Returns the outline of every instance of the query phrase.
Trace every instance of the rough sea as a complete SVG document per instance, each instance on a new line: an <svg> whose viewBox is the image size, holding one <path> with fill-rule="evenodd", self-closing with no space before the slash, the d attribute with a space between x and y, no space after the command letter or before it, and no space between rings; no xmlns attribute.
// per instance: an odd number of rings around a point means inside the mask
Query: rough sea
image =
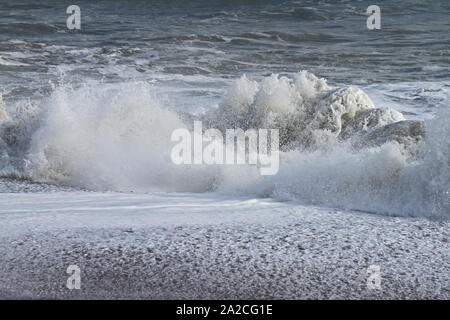
<svg viewBox="0 0 450 320"><path fill-rule="evenodd" d="M218 1L198 1L0 1L0 269L0 297L279 298L449 298L450 138L450 0L350 1ZM195 120L204 122L204 128L278 129L280 133L280 167L276 175L262 176L255 165L175 165L171 160L171 133L178 128L191 129ZM92 280L77 297L65 290L65 267L75 262ZM366 268L373 263L382 267L384 291L366 291ZM72 3L81 9L81 30L68 30L66 8ZM375 4L381 8L381 29L368 30L366 8Z"/></svg>

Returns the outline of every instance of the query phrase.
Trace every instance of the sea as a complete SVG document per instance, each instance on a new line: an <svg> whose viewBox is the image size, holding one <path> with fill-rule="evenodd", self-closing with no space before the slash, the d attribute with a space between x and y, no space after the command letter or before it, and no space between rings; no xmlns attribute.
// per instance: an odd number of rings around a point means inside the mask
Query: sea
<svg viewBox="0 0 450 320"><path fill-rule="evenodd" d="M74 193L80 204L93 194L109 193L151 195L183 195L186 202L202 196L239 201L243 197L380 215L434 219L450 219L450 1L443 0L356 1L352 0L286 1L227 0L107 1L0 1L0 198L7 199L12 193L49 195ZM280 168L275 175L262 176L256 165L176 165L171 161L172 133L178 128L191 128L194 120L204 121L204 128L280 129ZM369 29L367 8L373 4L379 7L380 29ZM68 21L75 11L66 12L69 5L78 5L80 28L70 29Z"/></svg>

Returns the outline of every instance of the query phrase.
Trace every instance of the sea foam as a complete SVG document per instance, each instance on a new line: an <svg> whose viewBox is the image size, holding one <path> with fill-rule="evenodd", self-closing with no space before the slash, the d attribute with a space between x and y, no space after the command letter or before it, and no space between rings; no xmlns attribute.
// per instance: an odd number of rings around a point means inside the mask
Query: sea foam
<svg viewBox="0 0 450 320"><path fill-rule="evenodd" d="M19 175L35 181L80 187L98 191L105 190L147 192L155 191L214 192L230 195L249 195L294 200L309 204L403 216L421 216L433 218L449 218L449 192L450 181L448 108L443 108L436 118L427 122L406 120L401 113L393 109L376 106L363 90L353 86L336 88L328 85L326 80L304 71L292 77L273 75L258 81L251 80L244 76L236 80L216 108L212 108L200 115L182 114L164 106L152 92L152 87L145 83L126 83L114 84L92 83L76 88L59 85L49 97L37 102L20 102L0 124L0 169L3 176ZM175 165L170 161L171 134L175 129L190 128L192 119L205 121L204 128L280 129L280 171L275 176L260 176L256 165L229 166L223 165Z"/></svg>

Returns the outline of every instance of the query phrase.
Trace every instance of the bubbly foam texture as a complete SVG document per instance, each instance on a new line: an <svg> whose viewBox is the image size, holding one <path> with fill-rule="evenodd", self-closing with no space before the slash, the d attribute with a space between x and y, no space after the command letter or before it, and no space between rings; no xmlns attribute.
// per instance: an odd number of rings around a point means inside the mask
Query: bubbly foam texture
<svg viewBox="0 0 450 320"><path fill-rule="evenodd" d="M206 116L210 124L223 130L233 127L239 127L245 130L251 128L278 128L280 132L280 141L282 150L313 150L331 145L335 145L337 141L343 140L404 119L401 113L391 109L376 109L372 101L363 91L356 87L338 88L332 88L328 86L325 80L303 70L292 79L275 75L268 77L259 83L249 80L244 76L236 81L218 108Z"/></svg>
<svg viewBox="0 0 450 320"><path fill-rule="evenodd" d="M65 87L57 88L51 97L44 102L39 117L39 125L30 138L29 147L24 156L26 163L23 173L35 181L47 182L77 186L95 190L144 191L207 191L206 187L211 179L206 168L199 173L197 168L183 169L172 164L170 158L170 135L174 129L185 127L177 114L160 106L150 93L149 86L142 84L102 85L91 85L75 90ZM23 123L16 122L15 125L23 129Z"/></svg>
<svg viewBox="0 0 450 320"><path fill-rule="evenodd" d="M267 196L282 200L293 199L309 204L374 212L391 215L423 216L433 218L449 218L450 165L448 109L444 108L436 119L427 123L426 139L420 130L413 130L419 124L406 121L401 113L389 108L376 108L370 98L357 87L332 88L325 81L307 72L301 72L292 78L273 75L257 82L244 76L236 80L218 106L202 115L182 115L163 106L153 94L151 87L144 83L111 84L91 83L78 89L62 86L55 89L51 96L37 103L19 103L8 118L4 118L0 125L0 169L3 175L22 175L35 181L69 185L95 190L106 190L148 192L152 191L217 192L230 195ZM223 130L230 128L256 128L279 129L281 146L280 171L275 176L261 176L257 167L248 165L230 166L187 165L176 166L171 162L170 151L175 143L169 140L174 129L190 127L192 118L205 121L204 129L213 127Z"/></svg>
<svg viewBox="0 0 450 320"><path fill-rule="evenodd" d="M2 95L0 92L0 122L9 120L9 117L7 113L5 108L5 104L2 97Z"/></svg>

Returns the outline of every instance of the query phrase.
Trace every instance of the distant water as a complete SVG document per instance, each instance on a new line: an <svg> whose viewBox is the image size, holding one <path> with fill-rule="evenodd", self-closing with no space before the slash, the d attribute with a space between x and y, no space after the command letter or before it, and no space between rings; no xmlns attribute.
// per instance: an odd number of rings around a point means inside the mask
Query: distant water
<svg viewBox="0 0 450 320"><path fill-rule="evenodd" d="M227 80L239 77L243 74L261 76L277 73L294 73L302 68L341 84L364 84L421 81L448 81L450 73L450 2L446 0L426 1L378 1L382 14L382 30L372 31L366 28L366 9L374 1L215 1L75 1L81 8L82 30L75 32L66 29L67 3L59 1L10 1L0 0L0 81L5 100L29 96L46 95L51 88L48 81L56 81L62 77L69 83L82 83L89 79L108 81L122 81L130 79L153 80L155 85L173 87L185 94L219 96Z"/></svg>
<svg viewBox="0 0 450 320"><path fill-rule="evenodd" d="M156 190L201 192L206 191L270 196L280 199L296 199L308 203L398 215L447 216L450 211L450 195L448 98L450 85L450 1L378 1L381 11L381 30L367 30L365 11L372 1L75 1L81 9L81 31L68 30L66 24L68 3L57 1L0 1L0 89L11 120L0 125L0 171L3 177L69 185L93 190L148 191ZM286 138L292 143L277 177L261 180L250 170L227 172L209 168L197 168L181 172L173 169L165 156L171 129L185 125L186 114L209 117L212 110L235 110L222 119L224 125L231 119L252 120L242 114L246 103L256 110L267 108L279 111L277 126L295 134ZM340 97L361 98L365 109L390 110L377 119L377 128L401 120L427 120L427 140L411 149L410 140L406 139L408 146L392 144L357 151L341 144L304 151L304 138L330 139L323 131L318 135L309 128L292 127L287 119L310 120L299 115L307 107L319 113L322 105ZM360 106L348 100L343 106L352 112ZM326 78L330 87L318 88L319 78ZM344 91L350 85L359 86L364 94L356 90ZM292 100L292 96L301 97L301 102ZM286 105L296 110L292 116ZM261 119L268 119L269 115L260 113ZM309 71L307 80L301 70ZM404 113L400 119L395 110ZM335 88L343 89L333 95Z"/></svg>

